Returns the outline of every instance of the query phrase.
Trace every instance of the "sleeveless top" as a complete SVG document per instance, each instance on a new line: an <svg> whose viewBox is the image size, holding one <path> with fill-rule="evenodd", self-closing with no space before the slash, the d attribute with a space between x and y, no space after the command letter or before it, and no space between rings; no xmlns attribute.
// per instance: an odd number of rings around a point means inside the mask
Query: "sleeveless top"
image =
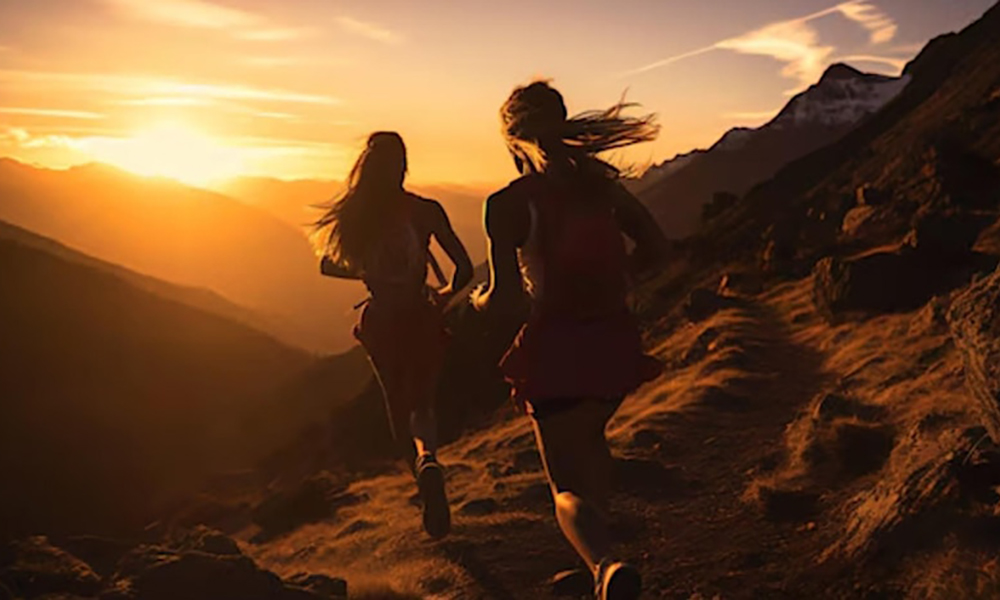
<svg viewBox="0 0 1000 600"><path fill-rule="evenodd" d="M599 198L578 197L585 191L560 188L536 176L528 181L530 224L528 237L518 252L521 270L536 311L571 318L592 318L607 315L625 309L628 290L626 245L611 204Z"/></svg>
<svg viewBox="0 0 1000 600"><path fill-rule="evenodd" d="M413 208L411 199L407 199L406 203L393 215L384 221L379 239L368 245L364 263L364 281L373 299L394 301L399 300L410 300L422 297L427 275L427 257L428 247L421 239L413 223Z"/></svg>

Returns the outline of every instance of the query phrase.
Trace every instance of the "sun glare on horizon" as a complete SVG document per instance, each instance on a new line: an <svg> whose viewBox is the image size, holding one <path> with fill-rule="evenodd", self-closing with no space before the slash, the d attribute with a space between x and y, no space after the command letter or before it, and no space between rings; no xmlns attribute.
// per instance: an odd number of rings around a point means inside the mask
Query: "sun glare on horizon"
<svg viewBox="0 0 1000 600"><path fill-rule="evenodd" d="M95 159L143 176L164 176L186 183L199 186L234 177L243 173L245 165L240 149L227 145L221 141L185 123L176 121L164 121L139 130L129 137L91 139L84 142L84 150Z"/></svg>

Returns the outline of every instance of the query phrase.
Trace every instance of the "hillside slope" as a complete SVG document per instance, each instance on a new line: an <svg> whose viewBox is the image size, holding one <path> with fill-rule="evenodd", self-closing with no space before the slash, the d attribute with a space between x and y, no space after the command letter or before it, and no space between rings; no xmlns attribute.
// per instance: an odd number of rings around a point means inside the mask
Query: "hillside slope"
<svg viewBox="0 0 1000 600"><path fill-rule="evenodd" d="M154 284L134 273L124 278L90 261L70 260L9 239L0 239L0 331L0 480L4 481L0 533L46 531L100 531L138 525L165 499L201 484L213 471L249 466L267 448L248 438L239 421L251 411L259 392L295 375L308 365L311 357L241 324L152 293L151 288L170 289L166 283Z"/></svg>
<svg viewBox="0 0 1000 600"><path fill-rule="evenodd" d="M241 323L262 332L268 332L280 326L269 322L263 317L244 307L235 304L207 289L181 286L128 270L116 264L100 260L72 249L49 238L44 237L22 228L0 221L0 239L17 243L46 253L65 261L112 274L138 288L160 297L193 307L206 312Z"/></svg>
<svg viewBox="0 0 1000 600"><path fill-rule="evenodd" d="M999 244L1000 172L1000 4L963 32L934 40L906 70L912 81L904 92L842 141L792 164L720 216L659 279L639 292L650 348L668 364L663 376L627 399L607 431L619 461L618 527L622 554L643 567L649 598L994 598L1000 596L997 524L1000 446L988 433L996 430L996 365ZM343 575L358 581L388 580L401 593L450 598L548 598L549 576L579 564L558 531L527 421L501 411L490 426L469 433L444 451L456 514L454 534L438 544L420 538L418 508L397 509L414 498L408 475L388 473L351 482L347 492L359 502L277 540L246 548L275 572L307 571ZM831 260L848 274L843 280L829 268Z"/></svg>

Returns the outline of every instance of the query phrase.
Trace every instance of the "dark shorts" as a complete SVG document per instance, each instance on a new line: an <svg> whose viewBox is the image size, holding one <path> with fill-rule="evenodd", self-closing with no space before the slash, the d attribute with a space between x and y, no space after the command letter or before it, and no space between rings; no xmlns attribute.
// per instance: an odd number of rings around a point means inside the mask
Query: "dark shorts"
<svg viewBox="0 0 1000 600"><path fill-rule="evenodd" d="M596 403L605 406L609 415L613 414L623 402L623 397L615 398L559 398L531 401L526 402L528 414L535 420L543 420L551 416L571 410L587 403Z"/></svg>

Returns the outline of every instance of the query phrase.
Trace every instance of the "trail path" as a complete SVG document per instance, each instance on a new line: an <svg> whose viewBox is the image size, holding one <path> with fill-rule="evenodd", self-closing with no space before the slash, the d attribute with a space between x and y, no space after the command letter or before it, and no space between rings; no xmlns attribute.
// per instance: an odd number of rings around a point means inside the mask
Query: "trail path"
<svg viewBox="0 0 1000 600"><path fill-rule="evenodd" d="M661 340L657 350L670 364L666 375L627 400L609 427L609 440L620 459L622 491L616 501L623 556L642 566L648 598L800 598L832 595L835 574L815 566L823 547L823 499L794 493L754 494L755 484L786 462L786 428L836 376L823 371L828 357L817 349L815 330L822 326L810 305L806 285L786 284L757 299L747 300L700 323L682 325ZM361 590L379 581L391 581L395 589L421 598L550 598L548 579L557 571L578 566L574 553L558 532L527 419L501 419L494 427L467 436L443 451L455 515L453 533L444 541L432 542L422 534L410 478L399 473L357 482L351 490L365 501L340 511L335 520L305 527L255 550L262 564L286 576L302 570L348 577ZM836 587L846 594L852 584L841 580Z"/></svg>

